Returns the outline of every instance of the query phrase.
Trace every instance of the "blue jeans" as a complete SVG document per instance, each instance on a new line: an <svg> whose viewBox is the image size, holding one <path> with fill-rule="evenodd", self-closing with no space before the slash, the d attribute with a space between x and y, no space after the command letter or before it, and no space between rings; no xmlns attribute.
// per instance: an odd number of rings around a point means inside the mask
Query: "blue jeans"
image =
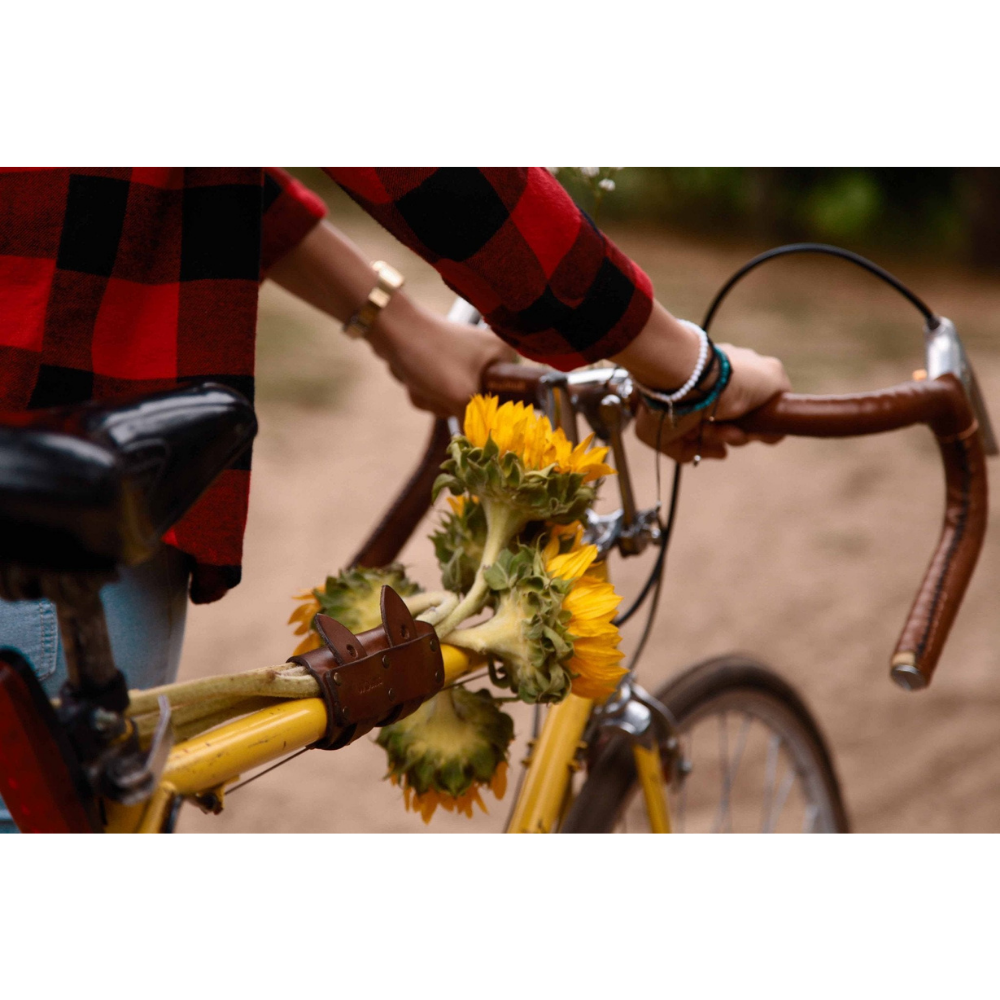
<svg viewBox="0 0 1000 1000"><path fill-rule="evenodd" d="M135 568L121 571L118 580L104 587L101 593L115 664L125 673L129 688L146 688L173 682L177 675L186 617L188 576L187 559L174 548L162 546L156 556ZM0 600L0 646L16 648L29 661L49 697L55 697L67 677L67 669L54 606L48 600L7 602ZM17 832L9 813L0 798L0 833Z"/></svg>

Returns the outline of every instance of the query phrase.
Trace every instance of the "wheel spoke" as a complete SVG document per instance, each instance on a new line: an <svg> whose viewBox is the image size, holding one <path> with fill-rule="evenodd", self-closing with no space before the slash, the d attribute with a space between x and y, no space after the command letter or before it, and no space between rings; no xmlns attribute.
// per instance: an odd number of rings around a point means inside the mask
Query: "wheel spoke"
<svg viewBox="0 0 1000 1000"><path fill-rule="evenodd" d="M669 709L674 728L672 771L667 790L674 831L734 832L743 830L819 832L843 827L839 815L839 795L814 724L768 674L752 662L733 658L718 663L706 662L663 689L660 699ZM589 817L593 828L613 826L623 833L649 829L638 772L627 784L616 774L619 764L609 758L604 771L589 776L573 809L568 829L587 828ZM732 665L740 665L746 675L732 676ZM761 683L750 683L760 674Z"/></svg>
<svg viewBox="0 0 1000 1000"><path fill-rule="evenodd" d="M796 777L796 772L793 766L790 766L788 771L785 776L779 789L767 827L764 832L774 832L789 793Z"/></svg>
<svg viewBox="0 0 1000 1000"><path fill-rule="evenodd" d="M728 763L728 714L724 712L718 716L719 739L719 750L722 784L722 796L712 829L713 833L721 832L724 823L729 812L730 800L729 770Z"/></svg>
<svg viewBox="0 0 1000 1000"><path fill-rule="evenodd" d="M764 796L762 805L761 832L768 832L767 825L770 817L782 741L781 736L773 733L769 741L765 769L765 781Z"/></svg>
<svg viewBox="0 0 1000 1000"><path fill-rule="evenodd" d="M725 735L720 734L720 744L722 755L723 800L720 804L720 813L716 825L721 829L724 823L726 832L733 832L731 804L732 791L747 741L748 734L752 719L749 714L744 713L742 722L736 738L736 744L731 761L728 756L728 736L726 716L721 717L722 733Z"/></svg>

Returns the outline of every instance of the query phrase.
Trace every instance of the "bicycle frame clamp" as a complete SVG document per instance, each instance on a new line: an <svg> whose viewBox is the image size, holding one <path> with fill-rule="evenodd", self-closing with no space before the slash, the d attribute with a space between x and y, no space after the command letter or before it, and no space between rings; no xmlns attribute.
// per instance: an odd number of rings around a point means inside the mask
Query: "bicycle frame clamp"
<svg viewBox="0 0 1000 1000"><path fill-rule="evenodd" d="M383 586L380 594L382 625L356 635L335 619L320 613L316 616L315 627L325 645L307 653L290 657L288 661L305 667L318 683L327 711L327 727L323 737L309 748L334 750L347 745L377 726L387 725L411 713L444 686L444 668L440 643L431 624L414 620L402 599L391 587Z"/></svg>

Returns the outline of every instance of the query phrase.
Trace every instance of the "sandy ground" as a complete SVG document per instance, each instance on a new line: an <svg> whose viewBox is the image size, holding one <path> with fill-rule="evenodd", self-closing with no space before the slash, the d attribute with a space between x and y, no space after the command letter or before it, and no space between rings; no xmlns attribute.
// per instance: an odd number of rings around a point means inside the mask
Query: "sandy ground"
<svg viewBox="0 0 1000 1000"><path fill-rule="evenodd" d="M836 442L788 440L776 448L750 447L686 474L660 613L638 676L651 689L686 665L711 654L742 650L768 662L801 690L832 745L853 826L858 831L995 831L1000 829L1000 681L997 610L1000 558L996 500L991 503L991 534L932 689L912 696L897 689L888 679L888 660L939 530L942 493L938 457L928 433L916 429L874 439ZM188 678L282 662L296 643L285 624L294 593L316 585L345 563L417 460L430 420L410 409L404 392L363 345L346 342L332 322L274 287L264 286L261 309L258 436L242 584L224 602L191 610L181 676ZM784 357L797 390L834 392L876 388L904 380L922 364L921 322L909 306L845 264L795 260L759 273L733 296L712 333ZM338 753L308 753L232 796L220 818L186 808L181 831L501 831L510 799L471 819L438 813L429 827L403 809L400 792L383 781L384 753L367 738ZM985 394L1000 419L1000 285L997 281L889 261L934 308L954 319L976 362ZM699 319L715 287L758 247L719 247L630 230L612 235L650 273L660 298L679 314ZM453 298L433 272L352 208L336 203L337 221L371 257L384 256L407 272L411 292L444 311ZM403 552L412 575L431 588L439 582L427 534L430 518ZM641 502L654 497L653 454L632 440L631 459ZM613 566L613 577L627 600L641 584L649 564L642 559ZM521 759L528 712L519 711L513 762ZM637 637L630 624L625 647Z"/></svg>

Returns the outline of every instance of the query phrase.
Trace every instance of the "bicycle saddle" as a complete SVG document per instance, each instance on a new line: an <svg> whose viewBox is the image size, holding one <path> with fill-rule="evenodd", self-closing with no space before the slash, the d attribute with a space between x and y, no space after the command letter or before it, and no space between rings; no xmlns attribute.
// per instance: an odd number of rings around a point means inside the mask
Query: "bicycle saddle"
<svg viewBox="0 0 1000 1000"><path fill-rule="evenodd" d="M161 537L204 492L216 477L248 447L258 429L253 409L242 395L222 385L207 383L135 398L0 416L0 560L59 571L109 571L115 564L136 565L152 555Z"/></svg>

